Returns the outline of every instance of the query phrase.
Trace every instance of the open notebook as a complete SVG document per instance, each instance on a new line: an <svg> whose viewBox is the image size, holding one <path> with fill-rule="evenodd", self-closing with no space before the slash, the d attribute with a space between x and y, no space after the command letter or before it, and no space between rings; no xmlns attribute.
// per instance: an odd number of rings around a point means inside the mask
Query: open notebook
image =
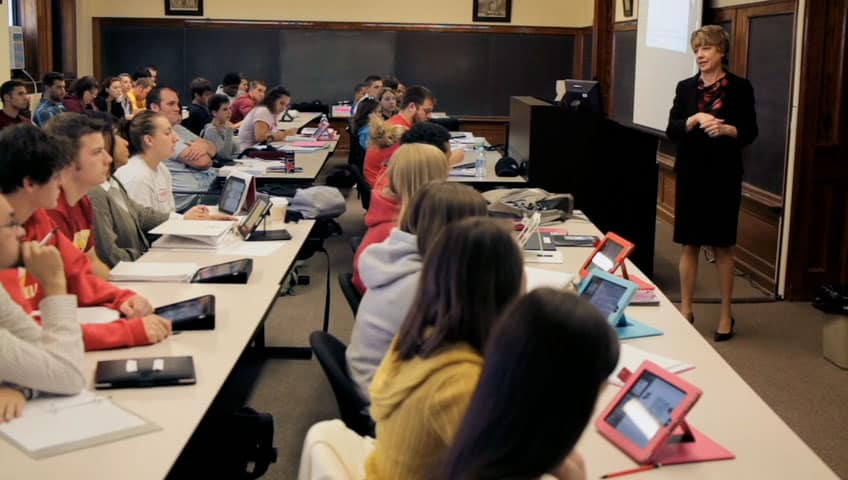
<svg viewBox="0 0 848 480"><path fill-rule="evenodd" d="M23 416L8 423L0 424L0 435L34 459L43 458L158 430L158 426L112 402L108 397L100 396L90 391L86 390L76 396L64 397L53 396L35 399L27 402Z"/></svg>

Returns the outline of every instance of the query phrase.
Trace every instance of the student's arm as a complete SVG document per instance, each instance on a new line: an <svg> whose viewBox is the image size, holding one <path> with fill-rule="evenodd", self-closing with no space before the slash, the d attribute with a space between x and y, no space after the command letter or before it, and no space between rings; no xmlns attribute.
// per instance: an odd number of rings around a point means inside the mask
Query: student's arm
<svg viewBox="0 0 848 480"><path fill-rule="evenodd" d="M25 311L12 300L5 288L0 288L0 380L36 390L62 394L76 394L85 386L82 336L76 316L77 308L76 298L66 293L61 259L55 249L29 246L24 253L25 263L29 272L38 277L46 296L39 303L43 327L39 327Z"/></svg>
<svg viewBox="0 0 848 480"><path fill-rule="evenodd" d="M271 136L271 128L269 124L265 121L257 120L254 124L255 134L255 138L258 143L265 141Z"/></svg>
<svg viewBox="0 0 848 480"><path fill-rule="evenodd" d="M117 242L117 226L112 213L112 207L107 192L103 191L89 194L95 214L95 248L98 258L102 258L107 266L114 267L119 261L132 261L140 257L144 253L140 250L118 247ZM130 202L136 204L126 197L128 210ZM111 188L119 188L115 186Z"/></svg>
<svg viewBox="0 0 848 480"><path fill-rule="evenodd" d="M152 344L163 340L171 334L171 322L157 315L152 314L143 317L130 319L121 319L105 324L82 324L82 337L86 351L120 348Z"/></svg>
<svg viewBox="0 0 848 480"><path fill-rule="evenodd" d="M459 149L450 151L448 156L449 158L449 166L453 166L464 162L465 156L465 151L461 148Z"/></svg>
<svg viewBox="0 0 848 480"><path fill-rule="evenodd" d="M100 278L104 280L108 280L111 269L99 258L96 252L96 248L93 247L85 253L92 265L92 269L95 274ZM96 237L95 242L96 244Z"/></svg>
<svg viewBox="0 0 848 480"><path fill-rule="evenodd" d="M202 140L197 140L188 145L178 156L180 161L193 168L200 170L206 170L212 166L212 157L214 154L210 156L208 147L212 143Z"/></svg>

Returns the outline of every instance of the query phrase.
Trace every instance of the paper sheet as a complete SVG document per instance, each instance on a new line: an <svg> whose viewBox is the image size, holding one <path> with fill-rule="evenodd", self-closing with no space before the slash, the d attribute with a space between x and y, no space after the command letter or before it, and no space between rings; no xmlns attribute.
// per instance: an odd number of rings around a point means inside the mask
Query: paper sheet
<svg viewBox="0 0 848 480"><path fill-rule="evenodd" d="M648 360L660 366L673 373L681 373L696 367L694 365L685 363L681 361L643 350L626 343L621 343L619 360L613 372L608 378L609 383L620 387L625 384L617 377L621 371L625 367L632 372L636 372L643 361Z"/></svg>
<svg viewBox="0 0 848 480"><path fill-rule="evenodd" d="M530 267L525 267L525 269L527 291L542 287L548 287L556 289L562 289L571 284L574 278L574 274L546 270Z"/></svg>

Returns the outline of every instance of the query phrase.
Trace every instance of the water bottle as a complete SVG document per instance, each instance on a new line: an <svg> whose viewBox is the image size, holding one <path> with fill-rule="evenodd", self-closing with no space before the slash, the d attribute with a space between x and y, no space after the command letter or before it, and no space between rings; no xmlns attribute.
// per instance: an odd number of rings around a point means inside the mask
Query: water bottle
<svg viewBox="0 0 848 480"><path fill-rule="evenodd" d="M485 151L484 147L482 143L478 143L476 147L475 172L475 177L482 178L486 177L486 158Z"/></svg>
<svg viewBox="0 0 848 480"><path fill-rule="evenodd" d="M322 114L321 119L320 117L318 131L319 133L320 131L319 138L329 136L329 122L326 114Z"/></svg>

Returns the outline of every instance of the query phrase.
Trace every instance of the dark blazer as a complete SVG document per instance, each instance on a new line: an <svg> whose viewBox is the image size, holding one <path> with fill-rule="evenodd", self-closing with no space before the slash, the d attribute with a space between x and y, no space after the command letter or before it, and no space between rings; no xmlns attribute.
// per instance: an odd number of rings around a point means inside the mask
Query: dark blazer
<svg viewBox="0 0 848 480"><path fill-rule="evenodd" d="M686 132L686 119L698 112L697 99L697 90L699 74L678 83L674 102L670 112L666 132L670 140L678 143L677 167L685 167L688 162L702 158L732 162L738 162L741 170L741 149L752 142L758 136L758 130L754 106L755 102L753 88L748 80L727 72L728 84L724 104L716 116L725 120L726 124L736 127L738 133L737 138L727 137L711 138L698 127Z"/></svg>

